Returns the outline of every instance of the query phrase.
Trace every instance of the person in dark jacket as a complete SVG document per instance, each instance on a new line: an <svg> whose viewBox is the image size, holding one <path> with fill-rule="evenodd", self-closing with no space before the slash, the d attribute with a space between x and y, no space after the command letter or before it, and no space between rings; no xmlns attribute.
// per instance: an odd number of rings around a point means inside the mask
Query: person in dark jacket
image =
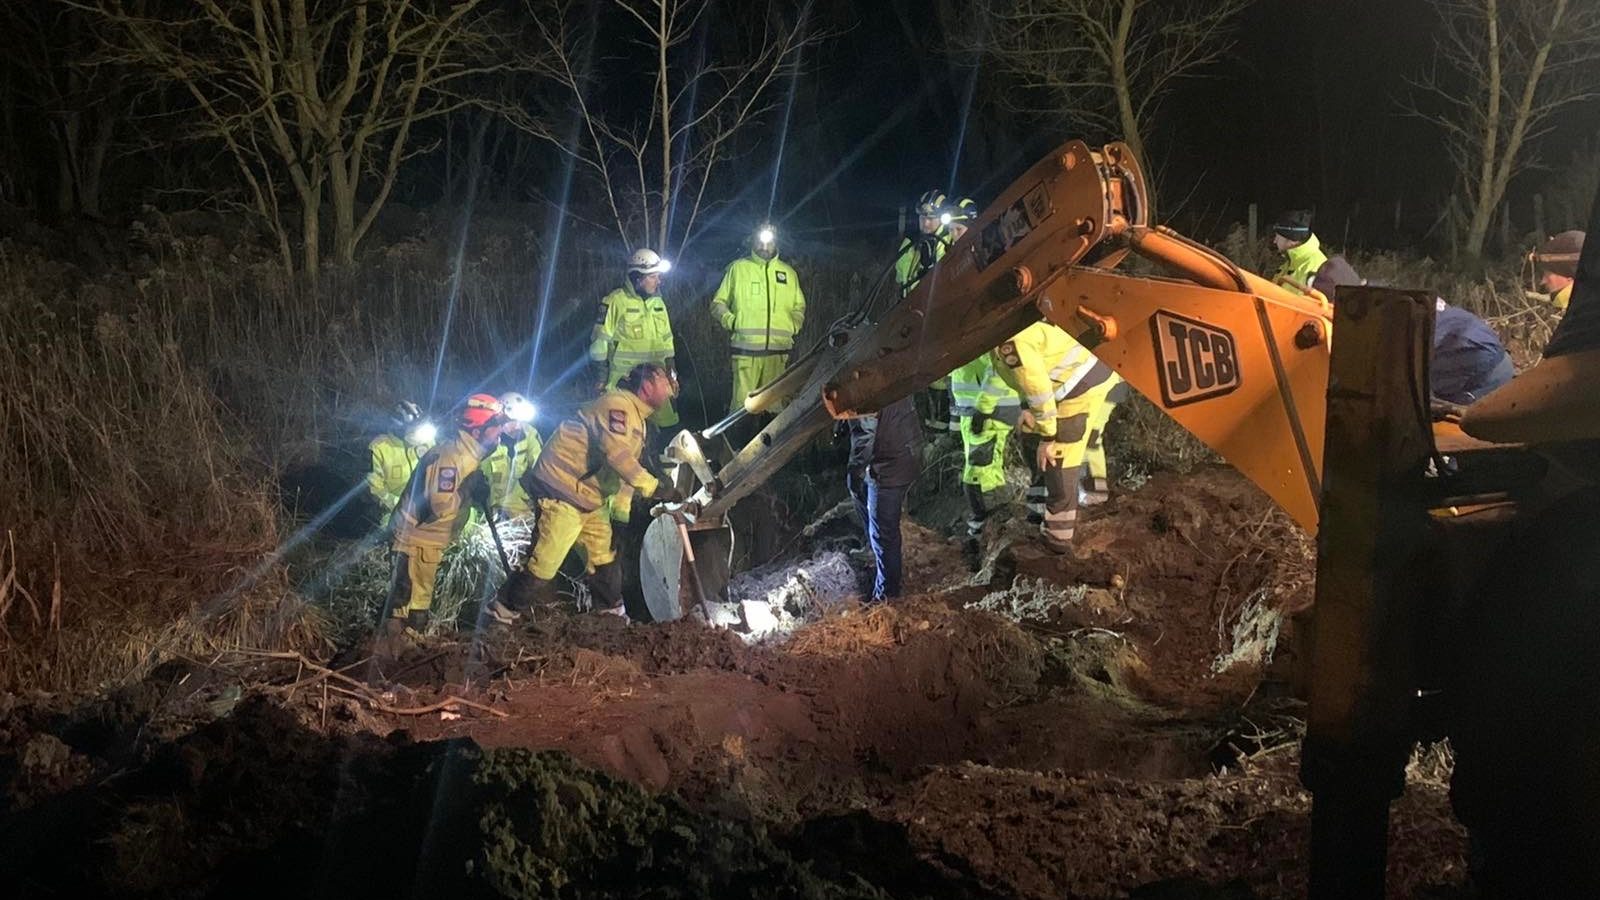
<svg viewBox="0 0 1600 900"><path fill-rule="evenodd" d="M1451 305L1437 297L1430 376L1431 393L1437 398L1460 405L1471 404L1510 381L1515 374L1514 366L1493 328L1471 312Z"/></svg>
<svg viewBox="0 0 1600 900"><path fill-rule="evenodd" d="M1511 380L1515 373L1513 365L1496 332L1483 320L1467 310L1450 305L1442 298L1436 297L1436 312L1430 368L1430 392L1436 398L1459 405L1469 405ZM1313 278L1313 286L1331 300L1338 286L1368 284L1344 258L1336 256L1328 259Z"/></svg>
<svg viewBox="0 0 1600 900"><path fill-rule="evenodd" d="M898 597L902 592L902 549L900 525L906 494L921 468L922 431L918 413L911 396L887 405L879 414L849 420L847 426L850 443L848 485L858 513L862 519L875 564L875 576L871 601L878 602Z"/></svg>

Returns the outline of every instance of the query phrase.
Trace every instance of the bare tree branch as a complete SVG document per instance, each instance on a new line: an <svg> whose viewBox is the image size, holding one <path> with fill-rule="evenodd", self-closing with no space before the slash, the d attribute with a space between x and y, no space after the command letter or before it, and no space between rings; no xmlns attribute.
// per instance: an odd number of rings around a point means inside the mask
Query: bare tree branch
<svg viewBox="0 0 1600 900"><path fill-rule="evenodd" d="M415 3L410 0L194 0L185 11L169 15L144 14L134 0L56 0L97 14L106 31L102 58L140 67L152 75L182 86L200 113L195 131L226 146L261 215L279 236L290 232L277 192L291 191L299 217L300 269L311 272L320 266L321 218L325 193L333 214L332 247L337 261L349 264L390 196L403 163L422 149L414 136L417 124L469 105L488 108L490 104L469 92L485 87L483 76L506 75L528 62L486 0L456 0L448 4Z"/></svg>
<svg viewBox="0 0 1600 900"><path fill-rule="evenodd" d="M712 195L707 185L730 157L734 141L761 123L772 108L775 85L797 71L803 51L825 36L814 32L803 17L781 25L774 0L741 10L760 23L744 35L736 29L710 28L710 0L614 0L603 8L617 11L614 23L575 25L578 0L526 0L535 11L540 52L550 62L543 74L562 94L564 103L513 120L521 129L557 146L593 177L607 202L620 240L628 246L651 245L668 256L681 254ZM593 58L593 33L599 28L629 31L648 63L643 72L587 72L581 61ZM640 97L640 103L601 110L590 101L596 95ZM570 146L567 129L554 124L576 115L582 145Z"/></svg>
<svg viewBox="0 0 1600 900"><path fill-rule="evenodd" d="M1146 165L1145 136L1163 101L1181 80L1197 77L1230 49L1232 25L1249 0L1013 0L984 4L981 38L962 50L992 61L1022 88L1021 96L1005 100L1016 110L1120 136Z"/></svg>
<svg viewBox="0 0 1600 900"><path fill-rule="evenodd" d="M1406 111L1437 125L1456 170L1458 185L1469 210L1454 237L1462 252L1479 256L1511 179L1536 161L1537 142L1556 127L1561 110L1600 96L1600 6L1571 0L1434 0L1441 24L1429 68L1410 77L1411 94L1405 101Z"/></svg>

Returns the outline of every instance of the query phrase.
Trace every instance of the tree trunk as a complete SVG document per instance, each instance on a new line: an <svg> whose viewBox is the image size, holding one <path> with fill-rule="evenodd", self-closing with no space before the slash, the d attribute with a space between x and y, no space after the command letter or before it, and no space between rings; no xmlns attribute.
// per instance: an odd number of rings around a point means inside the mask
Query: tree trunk
<svg viewBox="0 0 1600 900"><path fill-rule="evenodd" d="M98 219L102 214L102 187L106 161L115 133L117 121L109 109L99 108L96 115L94 137L79 166L78 191L79 210L86 216Z"/></svg>
<svg viewBox="0 0 1600 900"><path fill-rule="evenodd" d="M303 276L313 282L320 269L320 189L315 188L301 194ZM336 210L338 204L336 196L335 202Z"/></svg>
<svg viewBox="0 0 1600 900"><path fill-rule="evenodd" d="M355 211L357 179L350 177L346 157L342 151L336 151L329 160L331 201L334 215L334 241L335 259L339 264L354 264L355 244Z"/></svg>
<svg viewBox="0 0 1600 900"><path fill-rule="evenodd" d="M1138 0L1123 0L1118 23L1111 48L1112 73L1122 137L1145 172L1149 192L1153 201L1157 193L1152 179L1154 167L1146 156L1139 125L1135 113L1127 67L1126 55Z"/></svg>

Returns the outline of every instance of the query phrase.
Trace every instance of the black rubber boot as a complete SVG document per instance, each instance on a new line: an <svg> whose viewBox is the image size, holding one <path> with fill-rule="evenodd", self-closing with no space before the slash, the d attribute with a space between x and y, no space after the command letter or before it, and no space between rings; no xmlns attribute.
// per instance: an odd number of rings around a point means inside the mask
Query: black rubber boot
<svg viewBox="0 0 1600 900"><path fill-rule="evenodd" d="M593 599L593 607L595 611L621 615L626 618L623 608L623 599L622 570L616 561L598 567L587 579Z"/></svg>

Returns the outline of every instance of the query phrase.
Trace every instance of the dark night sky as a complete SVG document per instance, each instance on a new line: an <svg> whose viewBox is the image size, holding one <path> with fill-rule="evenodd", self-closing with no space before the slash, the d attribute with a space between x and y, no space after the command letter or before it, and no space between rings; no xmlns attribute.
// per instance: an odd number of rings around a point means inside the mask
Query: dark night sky
<svg viewBox="0 0 1600 900"><path fill-rule="evenodd" d="M1356 209L1387 220L1400 199L1409 231L1425 230L1451 187L1434 131L1424 121L1400 115L1396 103L1406 90L1405 75L1425 65L1432 54L1434 21L1427 0L1260 0L1241 17L1234 51L1203 78L1186 83L1167 103L1160 126L1146 141L1165 167L1161 216L1204 232L1244 218L1247 203L1258 202L1263 218L1287 207L1315 207L1328 221ZM796 103L794 129L816 123L823 156L833 161L856 147L862 156L839 174L840 196L808 202L800 218L827 217L836 225L892 222L895 209L927 187L948 183L966 74L937 58L918 57L911 39L935 41L938 24L917 0L890 0L873 4L819 3L819 17L855 21L848 31L814 54L806 80L815 89ZM967 166L955 187L984 201L1046 149L1074 135L1037 128L1005 143L1007 163L979 173ZM1600 116L1592 106L1578 117L1588 122L1566 130L1547 155L1556 159L1600 128ZM814 157L797 164L791 156L777 206L782 210L811 186L794 170L818 165ZM1518 192L1511 202L1526 205L1527 196ZM1388 235L1372 239L1379 244L1397 240ZM981 111L969 127L980 128Z"/></svg>

